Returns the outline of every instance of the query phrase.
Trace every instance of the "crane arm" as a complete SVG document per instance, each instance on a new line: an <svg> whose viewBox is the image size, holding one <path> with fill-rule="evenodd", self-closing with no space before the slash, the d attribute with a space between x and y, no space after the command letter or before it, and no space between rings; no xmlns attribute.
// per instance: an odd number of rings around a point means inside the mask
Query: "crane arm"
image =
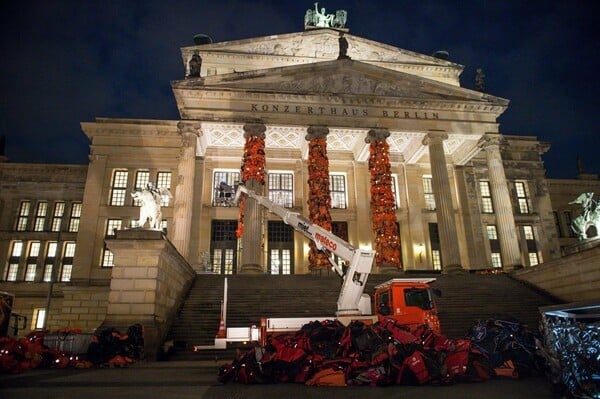
<svg viewBox="0 0 600 399"><path fill-rule="evenodd" d="M234 202L238 202L242 192L272 212L281 217L284 222L314 242L318 249L326 253L334 271L343 279L342 286L337 305L338 309L337 315L355 314L359 313L358 304L362 296L368 276L371 270L375 255L375 250L356 248L331 232L311 222L305 217L296 212L291 211L248 189L241 184L237 190ZM349 264L345 271L334 261L331 254L335 254Z"/></svg>

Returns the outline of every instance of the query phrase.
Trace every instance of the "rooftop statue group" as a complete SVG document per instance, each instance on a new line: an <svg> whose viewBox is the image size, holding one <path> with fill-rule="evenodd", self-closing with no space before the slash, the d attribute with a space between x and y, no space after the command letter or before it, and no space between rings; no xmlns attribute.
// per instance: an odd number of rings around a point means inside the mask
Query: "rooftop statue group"
<svg viewBox="0 0 600 399"><path fill-rule="evenodd" d="M583 193L568 204L579 204L582 206L583 210L582 214L575 218L572 222L570 227L578 236L579 240L584 240L588 238L587 232L589 228L593 226L596 231L596 237L600 237L600 206L599 201L593 199L594 192L589 192L587 193Z"/></svg>
<svg viewBox="0 0 600 399"><path fill-rule="evenodd" d="M161 207L163 204L163 196L170 198L173 196L167 188L158 188L152 182L148 182L145 188L135 190L130 194L134 199L141 202L139 219L137 223L138 228L143 228L148 222L150 230L162 230L162 216Z"/></svg>
<svg viewBox="0 0 600 399"><path fill-rule="evenodd" d="M327 14L326 10L323 6L319 12L318 2L314 2L315 8L307 10L305 16L305 21L304 19L305 26L312 26L324 28L330 27L335 28L344 28L346 23L347 17L347 10L336 10L335 14Z"/></svg>

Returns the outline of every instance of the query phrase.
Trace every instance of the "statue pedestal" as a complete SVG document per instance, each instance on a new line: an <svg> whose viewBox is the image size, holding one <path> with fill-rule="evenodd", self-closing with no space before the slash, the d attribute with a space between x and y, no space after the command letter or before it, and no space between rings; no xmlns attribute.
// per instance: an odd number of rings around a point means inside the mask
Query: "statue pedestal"
<svg viewBox="0 0 600 399"><path fill-rule="evenodd" d="M115 259L110 286L106 316L101 328L113 327L124 333L130 325L141 323L144 328L144 347L147 358L156 360L161 345L175 316L177 310L184 299L195 276L195 272L192 268L160 231L138 229L118 230L114 239L107 239L106 244L113 253Z"/></svg>

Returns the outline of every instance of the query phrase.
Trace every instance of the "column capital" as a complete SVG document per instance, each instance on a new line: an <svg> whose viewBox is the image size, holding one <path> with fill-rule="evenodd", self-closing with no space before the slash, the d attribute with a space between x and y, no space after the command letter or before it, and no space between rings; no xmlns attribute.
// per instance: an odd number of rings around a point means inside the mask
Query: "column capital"
<svg viewBox="0 0 600 399"><path fill-rule="evenodd" d="M266 126L262 123L247 123L243 125L244 134L244 138L248 138L253 136L261 139L265 139L266 135L265 136Z"/></svg>
<svg viewBox="0 0 600 399"><path fill-rule="evenodd" d="M389 129L385 128L375 128L369 130L366 137L365 138L365 142L368 143L372 143L376 141L383 141L387 139L390 135Z"/></svg>
<svg viewBox="0 0 600 399"><path fill-rule="evenodd" d="M478 143L478 147L485 149L492 147L497 147L498 149L503 145L505 141L504 137L500 134L494 133L485 133L481 138Z"/></svg>
<svg viewBox="0 0 600 399"><path fill-rule="evenodd" d="M307 129L307 135L305 136L305 140L309 141L313 139L320 138L326 138L326 137L329 133L329 128L325 126L309 126Z"/></svg>
<svg viewBox="0 0 600 399"><path fill-rule="evenodd" d="M448 135L445 131L441 130L430 130L424 137L422 143L424 145L428 145L431 143L437 142L441 142L447 139L448 139Z"/></svg>
<svg viewBox="0 0 600 399"><path fill-rule="evenodd" d="M180 121L177 125L178 130L180 134L184 135L185 134L191 134L196 136L200 136L201 134L201 126L199 123L195 122L188 122Z"/></svg>

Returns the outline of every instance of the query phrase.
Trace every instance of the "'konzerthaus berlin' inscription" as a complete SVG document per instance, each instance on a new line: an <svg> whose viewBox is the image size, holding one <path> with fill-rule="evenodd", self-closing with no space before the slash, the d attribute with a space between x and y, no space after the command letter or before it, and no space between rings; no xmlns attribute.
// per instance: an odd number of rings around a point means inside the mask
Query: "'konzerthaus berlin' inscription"
<svg viewBox="0 0 600 399"><path fill-rule="evenodd" d="M371 116L376 117L406 119L439 119L439 113L434 112L395 110L390 110L372 109L361 107L343 107L321 106L292 105L276 104L269 104L251 103L251 111L256 112L281 113L286 113L312 115L319 115L353 117L367 117Z"/></svg>

